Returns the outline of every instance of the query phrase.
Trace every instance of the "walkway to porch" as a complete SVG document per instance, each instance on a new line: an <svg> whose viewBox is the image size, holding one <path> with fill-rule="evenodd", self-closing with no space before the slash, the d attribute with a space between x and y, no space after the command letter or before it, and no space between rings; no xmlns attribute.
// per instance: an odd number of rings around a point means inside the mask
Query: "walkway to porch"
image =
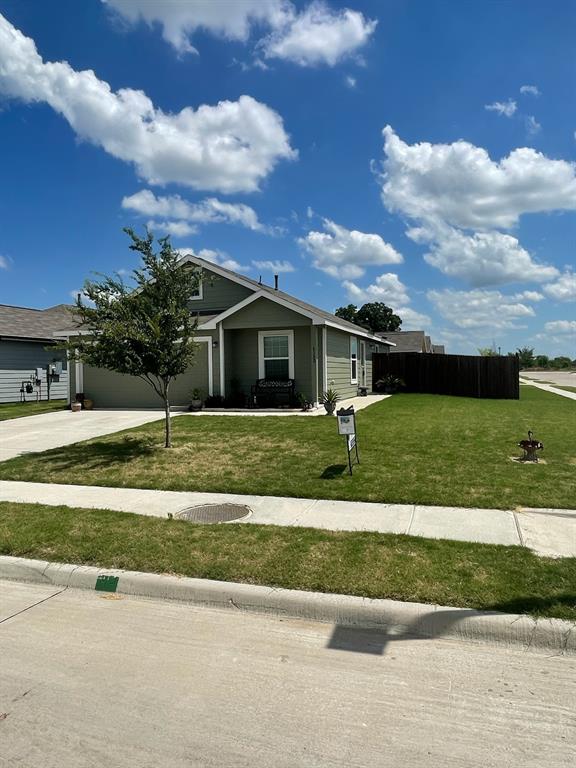
<svg viewBox="0 0 576 768"><path fill-rule="evenodd" d="M223 409L203 409L202 411L188 412L181 415L192 416L220 416L224 415L235 416L305 416L309 417L326 415L324 407L322 406L308 411L303 411L300 409L233 409L229 408ZM359 396L351 398L345 398L338 402L337 409L353 406L356 412L361 410L373 404L381 401L391 396L391 395L371 393L365 396Z"/></svg>

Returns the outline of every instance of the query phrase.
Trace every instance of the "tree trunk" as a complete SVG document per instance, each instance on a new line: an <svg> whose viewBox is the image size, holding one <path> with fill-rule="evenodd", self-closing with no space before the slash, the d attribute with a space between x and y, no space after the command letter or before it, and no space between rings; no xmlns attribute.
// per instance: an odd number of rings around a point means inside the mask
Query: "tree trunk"
<svg viewBox="0 0 576 768"><path fill-rule="evenodd" d="M164 390L165 420L165 448L169 448L172 447L171 432L171 427L170 408L168 388L170 386L166 382Z"/></svg>

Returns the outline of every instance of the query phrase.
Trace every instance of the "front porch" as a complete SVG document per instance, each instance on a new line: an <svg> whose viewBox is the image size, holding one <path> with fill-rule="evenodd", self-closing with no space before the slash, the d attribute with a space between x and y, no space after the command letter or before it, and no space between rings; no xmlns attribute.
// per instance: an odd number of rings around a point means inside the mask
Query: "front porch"
<svg viewBox="0 0 576 768"><path fill-rule="evenodd" d="M200 411L189 412L184 415L197 416L220 416L224 415L235 416L292 416L313 417L326 415L324 407L320 405L314 407L308 411L304 411L300 408L213 408L207 407ZM393 395L371 393L365 396L360 396L349 398L344 398L338 402L336 410L353 406L356 412L376 403L391 397Z"/></svg>

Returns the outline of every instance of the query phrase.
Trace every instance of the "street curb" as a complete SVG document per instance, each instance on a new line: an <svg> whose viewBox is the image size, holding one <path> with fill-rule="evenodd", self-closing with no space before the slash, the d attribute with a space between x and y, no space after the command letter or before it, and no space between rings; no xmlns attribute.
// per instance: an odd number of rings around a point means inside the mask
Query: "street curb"
<svg viewBox="0 0 576 768"><path fill-rule="evenodd" d="M230 609L331 623L342 626L385 630L393 639L411 636L463 640L547 650L560 654L576 654L576 623L558 619L534 618L529 616L379 599L371 599L353 596L291 590L253 585L57 563L0 555L0 579L82 589L95 590L98 577L111 577L115 588L104 590L128 595L185 602L200 606Z"/></svg>

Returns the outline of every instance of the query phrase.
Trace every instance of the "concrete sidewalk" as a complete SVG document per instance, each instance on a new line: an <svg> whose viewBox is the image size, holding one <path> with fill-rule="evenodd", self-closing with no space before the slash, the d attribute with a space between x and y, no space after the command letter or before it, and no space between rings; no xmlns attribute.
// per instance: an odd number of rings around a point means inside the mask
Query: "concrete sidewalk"
<svg viewBox="0 0 576 768"><path fill-rule="evenodd" d="M177 513L190 506L214 503L239 503L249 507L252 515L237 523L305 527L311 527L328 530L369 531L493 544L524 546L543 556L562 557L576 557L576 510L530 509L510 510L440 507L405 504L392 504L212 493L162 491L138 489L0 481L0 501L6 501L107 509L161 517Z"/></svg>
<svg viewBox="0 0 576 768"><path fill-rule="evenodd" d="M520 384L531 386L538 388L545 391L565 397L569 399L576 400L576 392L567 391L556 387L550 384L539 383L528 379L524 379L520 378Z"/></svg>

